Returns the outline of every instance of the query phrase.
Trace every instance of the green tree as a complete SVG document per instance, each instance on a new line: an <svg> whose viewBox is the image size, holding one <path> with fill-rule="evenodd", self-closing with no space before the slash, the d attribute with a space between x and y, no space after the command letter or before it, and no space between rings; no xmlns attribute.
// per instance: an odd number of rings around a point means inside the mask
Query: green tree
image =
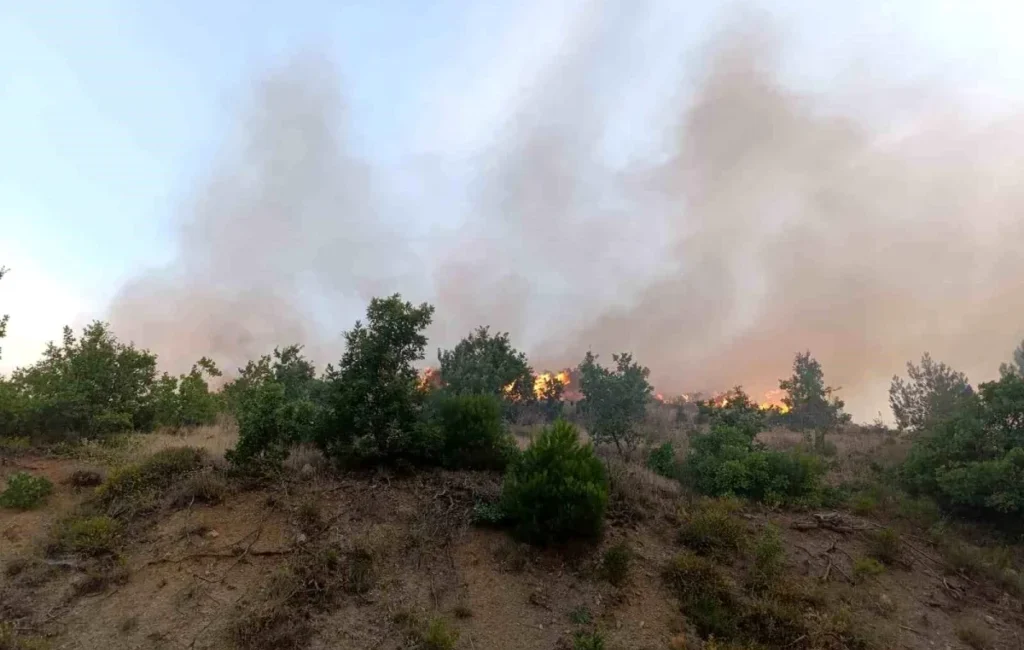
<svg viewBox="0 0 1024 650"><path fill-rule="evenodd" d="M1011 363L1003 363L1000 367L1000 375L1012 374L1016 374L1017 376L1024 377L1024 340L1022 340L1018 346L1013 352Z"/></svg>
<svg viewBox="0 0 1024 650"><path fill-rule="evenodd" d="M737 386L717 398L697 403L700 416L714 426L736 427L751 439L764 429L765 413L750 399L741 386Z"/></svg>
<svg viewBox="0 0 1024 650"><path fill-rule="evenodd" d="M156 379L156 356L131 344L126 345L118 341L107 324L97 321L84 328L81 338L77 340L69 327L65 327L62 345L48 344L41 360L32 366L16 370L10 379L23 403L23 423L28 432L61 433L74 432L90 436L131 429L146 430L152 426L154 418L153 390Z"/></svg>
<svg viewBox="0 0 1024 650"><path fill-rule="evenodd" d="M535 543L546 543L576 537L592 537L600 532L608 497L608 481L603 466L590 445L580 443L576 429L570 424L560 420L545 428L527 450L509 467L503 483L501 507L519 537Z"/></svg>
<svg viewBox="0 0 1024 650"><path fill-rule="evenodd" d="M905 484L912 492L928 494L944 505L974 514L1009 515L1003 521L1018 528L1024 509L1024 377L1009 373L994 381L981 384L976 397L962 402L957 410L946 419L934 422L916 438L907 460L901 468L901 475Z"/></svg>
<svg viewBox="0 0 1024 650"><path fill-rule="evenodd" d="M345 333L346 349L337 369L330 367L326 373L328 400L332 413L330 425L322 431L317 441L328 455L355 461L383 461L404 457L417 457L416 432L423 394L418 388L418 374L412 363L423 359L426 337L423 332L431 321L434 308L426 303L416 306L395 294L387 298L372 298L367 310L366 324L357 321L353 329Z"/></svg>
<svg viewBox="0 0 1024 650"><path fill-rule="evenodd" d="M302 346L294 344L281 348L275 348L272 354L263 356L239 370L239 376L223 388L224 400L238 420L239 439L235 449L229 455L229 461L242 464L255 460L279 461L286 457L289 447L295 443L317 439L326 417L325 388L324 381L315 378L315 366L302 355Z"/></svg>
<svg viewBox="0 0 1024 650"><path fill-rule="evenodd" d="M221 373L212 360L204 357L193 365L189 374L177 378L165 373L155 382L153 390L155 417L155 424L174 428L193 427L214 422L220 406L218 396L210 392L206 376L213 377L221 376Z"/></svg>
<svg viewBox="0 0 1024 650"><path fill-rule="evenodd" d="M648 381L649 369L634 362L631 355L627 353L613 355L614 369L606 368L597 363L597 356L588 351L578 368L580 379L580 390L584 397L580 403L580 409L586 420L591 437L598 443L613 442L620 454L631 452L639 441L637 425L644 417L652 388Z"/></svg>
<svg viewBox="0 0 1024 650"><path fill-rule="evenodd" d="M964 400L970 399L973 394L966 375L951 368L944 363L933 361L927 351L922 357L920 366L915 366L912 362L907 363L908 381L894 375L889 391L889 401L899 430L921 431L933 423L946 420L958 411Z"/></svg>
<svg viewBox="0 0 1024 650"><path fill-rule="evenodd" d="M534 376L525 354L512 347L508 333L498 333L492 336L487 326L481 326L458 343L453 350L438 351L441 379L446 389L457 395L474 394L485 394L494 395L504 400L524 403L532 401Z"/></svg>
<svg viewBox="0 0 1024 650"><path fill-rule="evenodd" d="M813 431L815 446L819 449L823 448L825 435L839 425L850 420L850 415L842 411L846 403L836 396L838 389L825 385L821 364L807 352L796 354L793 365L793 375L788 379L780 380L779 387L787 393L782 402L789 408L786 419L791 427L799 431Z"/></svg>

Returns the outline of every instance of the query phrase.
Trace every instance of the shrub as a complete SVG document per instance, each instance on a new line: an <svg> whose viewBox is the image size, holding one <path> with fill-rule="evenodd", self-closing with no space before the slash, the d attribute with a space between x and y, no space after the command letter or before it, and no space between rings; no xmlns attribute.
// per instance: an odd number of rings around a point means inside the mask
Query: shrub
<svg viewBox="0 0 1024 650"><path fill-rule="evenodd" d="M502 508L512 523L517 535L532 542L545 543L575 537L588 537L596 535L601 528L608 497L608 485L603 465L595 455L591 446L580 444L576 428L562 420L544 429L531 445L508 469L503 485Z"/></svg>
<svg viewBox="0 0 1024 650"><path fill-rule="evenodd" d="M471 515L471 519L474 524L485 526L496 526L506 522L506 516L499 503L478 502L474 506Z"/></svg>
<svg viewBox="0 0 1024 650"><path fill-rule="evenodd" d="M703 504L686 519L680 531L680 541L700 555L710 556L722 559L731 557L740 551L744 544L747 532L744 523L733 517L727 504L722 502L710 501Z"/></svg>
<svg viewBox="0 0 1024 650"><path fill-rule="evenodd" d="M713 635L717 637L730 638L736 634L737 624L732 610L734 606L729 581L716 563L712 560L686 551L674 559L664 573L664 577L669 587L680 601L688 618L703 636Z"/></svg>
<svg viewBox="0 0 1024 650"><path fill-rule="evenodd" d="M989 628L983 626L980 622L972 620L962 620L956 624L955 631L958 639L966 645L974 650L986 650L994 646L996 640L994 635Z"/></svg>
<svg viewBox="0 0 1024 650"><path fill-rule="evenodd" d="M868 555L886 565L894 565L899 561L901 554L901 542L899 534L894 530L887 528L883 528L868 535Z"/></svg>
<svg viewBox="0 0 1024 650"><path fill-rule="evenodd" d="M730 495L741 496L760 501L775 502L793 501L812 497L818 490L825 470L818 458L796 452L766 451L755 441L751 432L738 427L714 425L707 434L697 436L691 440L690 451L685 464L685 476L698 492L711 496Z"/></svg>
<svg viewBox="0 0 1024 650"><path fill-rule="evenodd" d="M80 469L74 471L68 479L68 483L77 488L90 487L94 487L100 485L103 481L103 477L98 471L92 470L84 470Z"/></svg>
<svg viewBox="0 0 1024 650"><path fill-rule="evenodd" d="M977 515L988 515L990 519L1011 528L1019 527L1024 505L1024 378L1014 374L1006 374L997 381L980 384L977 397L962 401L956 413L944 421L936 422L915 439L914 446L899 472L903 483L912 493L931 496L944 507Z"/></svg>
<svg viewBox="0 0 1024 650"><path fill-rule="evenodd" d="M573 650L604 650L606 646L603 634L596 630L591 632L578 632L574 635Z"/></svg>
<svg viewBox="0 0 1024 650"><path fill-rule="evenodd" d="M885 566L875 558L871 557L864 557L855 561L853 567L853 573L856 580L861 581L867 578L879 575L885 571Z"/></svg>
<svg viewBox="0 0 1024 650"><path fill-rule="evenodd" d="M646 463L647 467L659 475L668 478L678 478L679 472L675 459L675 450L672 442L666 442L661 445L653 449L649 454Z"/></svg>
<svg viewBox="0 0 1024 650"><path fill-rule="evenodd" d="M601 574L608 582L615 586L620 586L624 585L629 576L629 572L633 557L632 551L623 541L607 549L603 556L601 564Z"/></svg>
<svg viewBox="0 0 1024 650"><path fill-rule="evenodd" d="M749 582L752 588L759 591L767 590L781 577L785 568L785 553L779 531L775 526L769 525L762 530L755 541L753 547L753 561L750 569Z"/></svg>
<svg viewBox="0 0 1024 650"><path fill-rule="evenodd" d="M500 400L492 395L454 395L442 394L436 407L438 422L443 440L440 455L441 464L449 468L492 469L503 469L516 452L517 448L514 440L504 427Z"/></svg>
<svg viewBox="0 0 1024 650"><path fill-rule="evenodd" d="M108 477L96 490L96 497L100 502L108 505L116 501L129 501L161 488L165 488L203 466L206 458L205 450L192 447L174 447L158 451L138 464L126 466L112 472Z"/></svg>
<svg viewBox="0 0 1024 650"><path fill-rule="evenodd" d="M7 487L0 495L0 507L24 510L35 508L42 504L53 491L53 484L44 477L37 477L25 472L16 472L9 477Z"/></svg>
<svg viewBox="0 0 1024 650"><path fill-rule="evenodd" d="M584 606L578 606L569 613L569 618L572 623L576 625L588 625L592 619L592 615L589 609Z"/></svg>
<svg viewBox="0 0 1024 650"><path fill-rule="evenodd" d="M631 355L627 353L613 355L614 369L607 369L597 363L597 356L588 351L583 361L579 366L580 390L584 396L578 407L588 423L588 431L596 443L614 443L620 455L633 450L639 439L637 425L643 420L652 389L648 381L649 369L633 362Z"/></svg>
<svg viewBox="0 0 1024 650"><path fill-rule="evenodd" d="M51 551L83 554L91 556L113 554L116 541L120 532L120 526L117 521L107 516L73 516L60 521L56 526L54 542L51 546Z"/></svg>
<svg viewBox="0 0 1024 650"><path fill-rule="evenodd" d="M156 355L119 342L106 323L95 322L84 328L81 338L76 339L71 329L65 326L62 345L49 343L40 361L30 367L16 369L4 383L2 402L15 408L0 418L7 426L16 425L25 434L68 434L73 432L86 436L97 436L125 430L144 430L152 427L154 416L153 392L156 370Z"/></svg>
<svg viewBox="0 0 1024 650"><path fill-rule="evenodd" d="M240 376L225 386L222 392L225 406L235 414L239 430L239 438L235 448L227 452L226 457L229 461L252 470L258 467L273 468L287 457L289 448L296 443L310 442L318 435L326 417L325 393L326 388L323 381L314 378L315 368L302 354L302 346L291 345L284 348L275 348L272 355L265 355L256 361L250 361L240 372Z"/></svg>
<svg viewBox="0 0 1024 650"><path fill-rule="evenodd" d="M200 471L193 473L177 487L172 501L173 505L180 507L188 506L194 503L216 504L221 502L228 491L228 485L222 476L212 471Z"/></svg>
<svg viewBox="0 0 1024 650"><path fill-rule="evenodd" d="M155 424L174 428L193 427L214 422L221 405L218 395L211 393L205 376L218 377L221 373L210 359L204 357L193 365L189 374L175 377L165 373L156 381L153 391Z"/></svg>
<svg viewBox="0 0 1024 650"><path fill-rule="evenodd" d="M270 648L285 650L299 650L306 647L313 635L312 625L307 618L296 615L286 607L273 604L268 604L242 614L231 626L231 636L236 646L242 650L263 650Z"/></svg>
<svg viewBox="0 0 1024 650"><path fill-rule="evenodd" d="M374 298L368 307L366 326L357 321L353 329L345 333L346 348L337 370L329 367L326 374L328 402L332 415L328 425L320 430L317 441L326 455L350 463L394 462L401 459L419 461L420 451L417 434L423 391L418 389L418 374L412 363L422 359L426 340L423 330L431 323L433 307L425 303L415 307L396 294L388 298Z"/></svg>
<svg viewBox="0 0 1024 650"><path fill-rule="evenodd" d="M422 637L422 647L426 650L453 650L455 647L460 635L457 629L452 628L447 621L439 617L431 619Z"/></svg>

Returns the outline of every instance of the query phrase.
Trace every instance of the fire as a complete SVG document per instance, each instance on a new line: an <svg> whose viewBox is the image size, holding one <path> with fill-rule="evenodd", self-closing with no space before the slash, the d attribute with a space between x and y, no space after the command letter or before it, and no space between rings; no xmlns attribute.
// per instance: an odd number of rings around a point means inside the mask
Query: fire
<svg viewBox="0 0 1024 650"><path fill-rule="evenodd" d="M537 398L542 398L547 394L554 383L557 383L564 387L570 383L571 377L568 370L564 370L554 374L547 372L538 374L535 379L533 389Z"/></svg>
<svg viewBox="0 0 1024 650"><path fill-rule="evenodd" d="M507 395L512 395L516 385L517 381L518 380L514 380L503 388L503 392Z"/></svg>
<svg viewBox="0 0 1024 650"><path fill-rule="evenodd" d="M419 389L424 391L441 385L441 381L439 371L435 368L428 367L421 370L419 374L418 387Z"/></svg>
<svg viewBox="0 0 1024 650"><path fill-rule="evenodd" d="M791 409L783 402L784 392L780 389L775 389L765 393L763 398L759 405L760 410L769 410L774 409L783 414L787 413Z"/></svg>

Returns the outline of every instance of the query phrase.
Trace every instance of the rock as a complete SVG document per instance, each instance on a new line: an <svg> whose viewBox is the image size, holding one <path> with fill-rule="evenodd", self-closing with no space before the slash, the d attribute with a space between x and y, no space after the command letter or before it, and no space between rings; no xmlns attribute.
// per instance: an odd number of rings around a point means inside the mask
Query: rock
<svg viewBox="0 0 1024 650"><path fill-rule="evenodd" d="M301 467L300 471L300 475L304 477L311 477L314 475L315 471L311 464L307 463Z"/></svg>
<svg viewBox="0 0 1024 650"><path fill-rule="evenodd" d="M215 530L211 529L205 533L206 538L215 539L219 537L219 533Z"/></svg>
<svg viewBox="0 0 1024 650"><path fill-rule="evenodd" d="M296 543L300 545L305 544L308 540L307 535L301 532L297 535L296 539Z"/></svg>

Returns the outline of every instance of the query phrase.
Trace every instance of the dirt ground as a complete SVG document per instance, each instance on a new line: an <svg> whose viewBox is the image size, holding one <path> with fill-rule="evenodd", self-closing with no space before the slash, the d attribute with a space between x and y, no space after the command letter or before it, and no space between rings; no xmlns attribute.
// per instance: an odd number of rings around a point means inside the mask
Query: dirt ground
<svg viewBox="0 0 1024 650"><path fill-rule="evenodd" d="M91 488L73 488L65 481L75 469L92 468L107 471L118 462L29 456L6 459L0 470L0 482L16 470L49 477L56 489L43 508L24 512L0 510L0 562L8 568L0 581L0 617L9 619L18 635L51 649L237 648L236 626L244 614L265 605L272 581L309 548L367 549L372 558L372 586L360 593L347 593L328 607L290 612L313 630L307 646L314 649L423 648L413 631L438 618L459 633L455 649L571 649L574 632L600 630L609 649L661 650L702 647L679 604L661 577L665 567L680 550L679 521L692 502L674 484L635 467L619 476L604 536L596 545L540 550L514 542L507 533L470 524L474 503L492 498L500 491L500 476L488 473L431 471L404 477L383 472L337 476L316 465L313 454L275 483L254 486L234 483L219 504L162 505L146 516L119 550L118 578L95 589L83 589L93 570L90 560L46 555L45 542L54 523L91 497ZM953 572L925 540L906 535L899 564L865 580L855 578L854 563L866 555L868 539L881 523L849 513L819 517L818 511L794 512L747 506L737 514L752 532L773 524L783 533L787 572L817 587L833 608L844 611L885 648L1023 648L1024 612L1019 601L995 587ZM604 550L623 542L635 557L626 583L616 588L598 570ZM131 460L176 441L223 449L231 432L207 431L183 438L155 439L129 453ZM963 628L980 629L985 646L966 645Z"/></svg>

